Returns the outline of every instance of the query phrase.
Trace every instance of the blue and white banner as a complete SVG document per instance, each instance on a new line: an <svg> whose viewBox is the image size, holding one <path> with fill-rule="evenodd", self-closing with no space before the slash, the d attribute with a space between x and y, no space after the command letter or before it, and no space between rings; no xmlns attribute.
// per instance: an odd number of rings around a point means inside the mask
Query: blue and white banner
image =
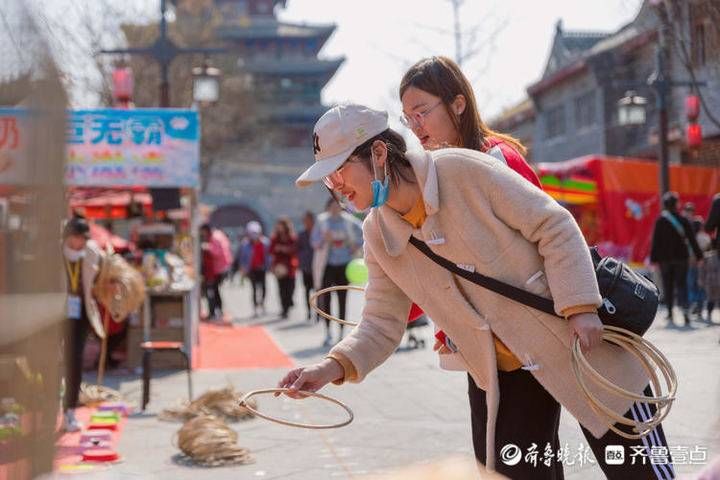
<svg viewBox="0 0 720 480"><path fill-rule="evenodd" d="M76 110L69 112L66 128L67 160L65 168L65 181L67 185L80 186L119 186L138 185L158 187L197 187L199 183L199 119L196 111L181 109L95 109L91 110Z"/></svg>

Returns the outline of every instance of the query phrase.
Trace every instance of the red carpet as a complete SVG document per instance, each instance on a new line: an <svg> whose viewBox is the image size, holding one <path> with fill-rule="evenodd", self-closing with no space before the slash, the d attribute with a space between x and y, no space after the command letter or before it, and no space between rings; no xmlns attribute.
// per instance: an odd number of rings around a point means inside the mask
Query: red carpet
<svg viewBox="0 0 720 480"><path fill-rule="evenodd" d="M234 369L257 368L281 368L294 366L292 359L281 350L277 344L262 326L240 326L209 324L202 321L199 328L199 344L193 356L193 367L201 369Z"/></svg>

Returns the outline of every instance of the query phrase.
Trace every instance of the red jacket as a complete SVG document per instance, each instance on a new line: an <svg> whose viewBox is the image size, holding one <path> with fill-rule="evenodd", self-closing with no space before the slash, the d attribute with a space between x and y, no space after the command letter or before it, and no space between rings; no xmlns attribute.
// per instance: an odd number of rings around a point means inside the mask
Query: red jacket
<svg viewBox="0 0 720 480"><path fill-rule="evenodd" d="M511 146L507 144L500 139L494 137L490 137L485 140L485 149L482 149L483 153L488 153L492 148L497 146L502 153L508 166L542 190L542 187L540 181L537 175L520 153Z"/></svg>

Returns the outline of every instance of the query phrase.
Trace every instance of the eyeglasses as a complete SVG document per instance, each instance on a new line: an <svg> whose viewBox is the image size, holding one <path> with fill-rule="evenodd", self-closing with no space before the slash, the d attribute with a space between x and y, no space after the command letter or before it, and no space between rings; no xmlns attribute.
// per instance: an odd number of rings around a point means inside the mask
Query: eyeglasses
<svg viewBox="0 0 720 480"><path fill-rule="evenodd" d="M352 160L348 159L337 169L333 172L322 179L323 182L331 191L339 189L344 185L344 180L342 176L341 171L346 167L348 163L352 163Z"/></svg>
<svg viewBox="0 0 720 480"><path fill-rule="evenodd" d="M430 112L438 106L443 103L442 99L435 104L422 112L414 112L409 115L402 113L399 118L401 123L405 126L412 129L423 125L426 117Z"/></svg>

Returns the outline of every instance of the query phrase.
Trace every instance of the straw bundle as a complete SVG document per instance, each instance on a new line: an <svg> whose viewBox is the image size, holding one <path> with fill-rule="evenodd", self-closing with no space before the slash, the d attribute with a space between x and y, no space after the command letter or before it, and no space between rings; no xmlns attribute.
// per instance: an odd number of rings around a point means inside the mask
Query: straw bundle
<svg viewBox="0 0 720 480"><path fill-rule="evenodd" d="M167 421L186 421L199 416L211 415L226 421L235 421L252 418L253 414L246 408L240 405L240 400L244 394L235 390L232 386L217 390L209 390L193 401L191 402L186 402L182 405L165 409L159 414L158 418ZM254 399L250 399L248 402L251 408L256 409L258 405Z"/></svg>
<svg viewBox="0 0 720 480"><path fill-rule="evenodd" d="M79 395L79 402L84 405L91 406L104 402L116 402L122 399L120 392L111 388L100 385L93 385L82 382Z"/></svg>
<svg viewBox="0 0 720 480"><path fill-rule="evenodd" d="M177 434L177 445L180 450L195 463L202 466L209 467L236 464L248 464L254 461L248 450L237 445L237 433L220 420L214 417L203 415L192 419L185 423Z"/></svg>
<svg viewBox="0 0 720 480"><path fill-rule="evenodd" d="M145 295L145 283L141 274L131 266L120 256L115 254L105 256L101 263L100 270L97 276L93 292L95 297L109 312L114 322L121 322L131 313L137 311L143 303Z"/></svg>

